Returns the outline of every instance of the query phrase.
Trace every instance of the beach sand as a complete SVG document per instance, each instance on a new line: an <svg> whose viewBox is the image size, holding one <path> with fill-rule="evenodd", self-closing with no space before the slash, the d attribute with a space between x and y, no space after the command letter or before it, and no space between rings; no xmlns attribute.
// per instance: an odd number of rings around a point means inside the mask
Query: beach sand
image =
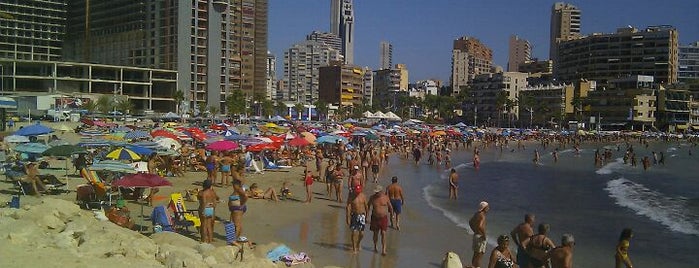
<svg viewBox="0 0 699 268"><path fill-rule="evenodd" d="M271 187L278 192L283 182L288 181L292 195L292 199L276 201L253 199L248 200L248 210L243 218L244 236L258 245L253 257L247 258L256 265L247 267L264 267L257 264L263 263L266 251L280 244L286 244L295 252L306 252L311 258L311 264L298 265L294 267L339 267L352 267L356 257L349 253L349 234L341 231L347 229L344 222L345 206L325 197L325 183L315 182L312 187L315 199L309 204L298 201L306 198L302 180L303 167L295 167L282 171L264 171L264 174L246 173L246 184L258 183L261 190ZM47 210L44 205L55 203L48 198L66 200L60 205L68 207L72 214L84 221L96 221L90 211L78 209L74 203L76 186L86 182L83 178L73 176L65 177L64 160L50 160L52 169L41 170L41 174L53 174L68 183L69 193L40 197L22 196L21 200L22 206L34 206L41 211ZM42 266L63 259L80 260L82 255L73 248L66 249L58 248L50 250L50 257L45 253L46 258L32 258L38 253L32 253L31 248L46 243L51 247L47 241L27 242L35 239L32 237L17 247L18 242L6 243L0 246L0 251L5 252L5 248L10 248L13 253L27 252L12 257L0 258L0 266L9 267L19 264L31 266ZM131 240L144 241L150 249L146 254L157 252L146 237L152 235L152 226L149 219L153 206L128 200L125 204L131 212L131 217L138 226L143 221L142 236L135 231L119 230L119 233L129 233L124 239L116 238L118 242L100 241L95 243L121 244ZM170 193L179 192L194 188L201 188L201 182L207 177L204 172L188 172L182 177L168 177L174 186L162 188L154 200L154 206L168 205ZM226 248L223 221L229 220L230 214L225 203L217 205L213 247ZM16 191L10 182L2 182L0 186L0 203L6 203ZM371 244L371 232L367 229L362 245L367 253L359 253L368 256L374 255L369 248ZM225 200L232 191L232 187L215 187L214 189L219 197ZM62 139L77 143L80 137L74 133L53 133ZM4 220L0 226L0 232L7 233L18 224ZM118 229L122 228L105 221L98 226L86 222L86 226L105 229L108 224ZM331 226L326 226L318 221L332 216L336 222ZM106 258L98 263L109 266L110 258L104 257L112 253L105 252L95 258ZM192 232L183 234L197 242L200 235L191 227ZM147 259L147 267L163 265L170 267L178 267ZM53 229L34 226L29 232L44 233ZM395 256L381 257L383 263L390 264L395 260ZM188 209L195 209L199 203L193 202L185 202ZM62 124L73 127L75 123L42 123L50 126ZM14 210L32 214L33 209ZM10 209L3 209L3 213L18 213ZM62 209L50 209L51 214L55 214ZM124 244L127 249L141 246ZM70 164L69 175L75 172ZM117 258L133 259L130 255ZM141 207L146 219L141 219ZM70 217L61 219L69 222ZM200 243L194 242L194 249ZM87 263L83 263L88 266L98 266ZM342 197L346 199L346 189ZM315 235L308 237L309 231ZM98 235L99 231L95 230L93 234ZM74 265L81 266L81 262Z"/></svg>

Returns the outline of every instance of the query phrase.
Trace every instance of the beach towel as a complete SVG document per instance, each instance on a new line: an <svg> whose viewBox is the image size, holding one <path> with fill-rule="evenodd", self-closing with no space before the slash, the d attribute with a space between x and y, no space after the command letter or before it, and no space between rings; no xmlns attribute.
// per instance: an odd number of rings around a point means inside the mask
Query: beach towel
<svg viewBox="0 0 699 268"><path fill-rule="evenodd" d="M305 252L301 252L297 254L288 254L281 257L281 259L287 266L288 267L308 262L310 262L310 258Z"/></svg>
<svg viewBox="0 0 699 268"><path fill-rule="evenodd" d="M274 262L279 261L282 257L291 253L291 249L285 245L281 245L267 252L267 256L266 256L269 260Z"/></svg>
<svg viewBox="0 0 699 268"><path fill-rule="evenodd" d="M165 231L174 232L173 224L165 206L161 205L154 208L152 213L151 215L151 219L153 226L160 225L162 229L160 230Z"/></svg>
<svg viewBox="0 0 699 268"><path fill-rule="evenodd" d="M226 235L226 243L229 245L233 244L236 240L237 239L236 234L235 225L233 222L227 221L224 224L224 228Z"/></svg>

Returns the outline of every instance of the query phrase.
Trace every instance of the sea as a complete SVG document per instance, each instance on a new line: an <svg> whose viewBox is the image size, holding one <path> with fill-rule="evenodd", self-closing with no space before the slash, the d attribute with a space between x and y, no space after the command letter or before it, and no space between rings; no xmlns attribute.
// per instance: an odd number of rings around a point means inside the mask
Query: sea
<svg viewBox="0 0 699 268"><path fill-rule="evenodd" d="M578 155L572 148L559 148L559 160L555 162L550 152L557 146L551 145L546 149L530 142L525 149L518 150L512 142L509 147L481 149L481 167L475 170L472 163L472 149L456 149L452 151L453 166L459 175L459 200L448 200L448 169L441 165L416 164L403 156L394 155L381 172L381 184L388 185L391 176L397 176L407 196L400 231L390 229L387 235L388 256L373 255L372 233L368 229L362 244L363 251L356 255L348 254L349 232L344 222L344 207L340 206L307 221L280 231L282 238L299 248L314 246L323 256L316 265L334 265L344 267L439 267L446 252L453 251L459 255L464 265L471 264L471 232L467 220L476 212L479 201L488 201L491 208L487 215L488 250L480 265L485 268L497 235L507 234L522 221L526 213L536 214L536 224L547 223L551 226L549 237L559 246L562 234L569 233L575 236L574 267L613 267L615 248L623 228L632 228L634 232L629 252L635 267L699 267L699 260L693 252L699 238L699 156L690 154L698 149L685 142L657 142L644 146L638 143L631 143L638 158L638 166L634 167L623 162L625 143L603 143L583 145ZM652 152L664 152L665 164L656 164L644 171L640 159L646 155L652 160ZM606 149L613 151L612 159L600 167L594 164L594 151ZM533 162L534 150L538 150L542 158L538 165ZM511 245L514 254L517 250Z"/></svg>

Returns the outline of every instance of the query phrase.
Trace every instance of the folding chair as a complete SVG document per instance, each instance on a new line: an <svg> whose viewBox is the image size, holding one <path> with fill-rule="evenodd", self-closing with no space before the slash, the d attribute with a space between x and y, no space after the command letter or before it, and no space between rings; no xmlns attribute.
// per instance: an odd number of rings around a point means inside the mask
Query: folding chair
<svg viewBox="0 0 699 268"><path fill-rule="evenodd" d="M184 199L181 193L176 192L171 194L171 198L169 206L173 211L175 215L173 221L175 229L179 228L183 228L187 230L189 226L193 226L198 229L201 225L201 220L195 213L199 212L196 210L187 210Z"/></svg>

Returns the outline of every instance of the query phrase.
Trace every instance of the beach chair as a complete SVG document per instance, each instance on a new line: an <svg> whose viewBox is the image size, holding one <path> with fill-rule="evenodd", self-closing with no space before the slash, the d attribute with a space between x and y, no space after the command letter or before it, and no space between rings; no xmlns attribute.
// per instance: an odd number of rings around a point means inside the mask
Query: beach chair
<svg viewBox="0 0 699 268"><path fill-rule="evenodd" d="M96 206L99 206L106 203L106 204L111 206L112 204L113 197L120 194L118 192L114 193L111 190L105 183L97 174L96 171L89 170L84 167L80 172L81 176L88 182L87 186L92 187L92 191L79 188L85 188L85 185L79 186L77 200L82 203L85 207L89 209ZM92 194L80 194L83 193L91 193Z"/></svg>
<svg viewBox="0 0 699 268"><path fill-rule="evenodd" d="M246 161L245 166L248 171L250 171L254 169L255 174L264 174L260 168L258 167L257 162L252 158L248 158L250 159L246 159Z"/></svg>
<svg viewBox="0 0 699 268"><path fill-rule="evenodd" d="M262 160L263 160L264 168L265 170L274 171L287 171L289 170L284 170L292 167L290 166L279 166L273 162L269 160L265 157L263 157Z"/></svg>
<svg viewBox="0 0 699 268"><path fill-rule="evenodd" d="M198 210L187 210L184 199L181 193L176 192L171 194L170 198L171 198L169 206L172 210L174 214L173 225L175 229L182 228L188 231L190 226L193 226L198 229L201 225L201 221L197 214Z"/></svg>

